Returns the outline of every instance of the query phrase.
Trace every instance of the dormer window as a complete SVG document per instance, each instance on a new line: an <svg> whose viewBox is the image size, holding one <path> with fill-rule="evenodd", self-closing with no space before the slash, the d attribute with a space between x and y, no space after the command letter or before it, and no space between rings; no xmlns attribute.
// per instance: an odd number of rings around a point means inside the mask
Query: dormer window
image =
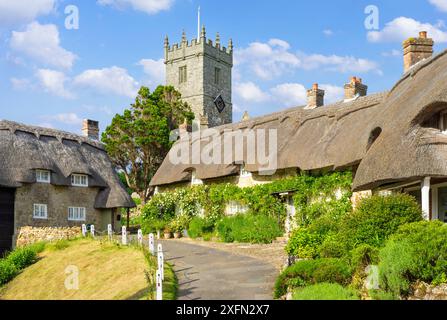
<svg viewBox="0 0 447 320"><path fill-rule="evenodd" d="M36 170L36 182L39 183L51 183L51 175L50 171L46 170Z"/></svg>
<svg viewBox="0 0 447 320"><path fill-rule="evenodd" d="M88 176L86 175L78 174L74 174L71 176L71 180L72 186L79 187L88 187Z"/></svg>

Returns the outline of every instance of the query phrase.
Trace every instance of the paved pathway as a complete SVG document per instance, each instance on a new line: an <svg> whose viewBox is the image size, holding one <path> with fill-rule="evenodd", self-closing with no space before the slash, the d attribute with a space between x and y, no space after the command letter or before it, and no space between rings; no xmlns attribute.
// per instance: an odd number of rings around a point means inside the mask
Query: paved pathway
<svg viewBox="0 0 447 320"><path fill-rule="evenodd" d="M185 300L267 300L272 299L273 284L278 272L275 267L262 261L249 257L183 242L175 240L161 241L165 253L166 261L173 265L179 281L178 300Z"/></svg>

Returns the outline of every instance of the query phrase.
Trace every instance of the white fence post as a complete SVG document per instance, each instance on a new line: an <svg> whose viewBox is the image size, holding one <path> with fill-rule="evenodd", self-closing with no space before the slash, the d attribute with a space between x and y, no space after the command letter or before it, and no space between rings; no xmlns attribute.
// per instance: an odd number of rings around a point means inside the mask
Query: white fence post
<svg viewBox="0 0 447 320"><path fill-rule="evenodd" d="M86 237L87 235L87 228L85 224L82 224L82 233L83 237Z"/></svg>
<svg viewBox="0 0 447 320"><path fill-rule="evenodd" d="M108 224L108 230L107 228L108 232L108 236L110 241L111 241L113 237L113 233L112 226L111 224Z"/></svg>
<svg viewBox="0 0 447 320"><path fill-rule="evenodd" d="M125 226L123 226L122 229L122 243L123 245L127 245L127 231Z"/></svg>
<svg viewBox="0 0 447 320"><path fill-rule="evenodd" d="M151 233L149 235L149 251L151 255L154 255L155 254L155 250L154 235L155 234Z"/></svg>
<svg viewBox="0 0 447 320"><path fill-rule="evenodd" d="M138 232L138 243L141 247L143 244L143 234L141 229L139 229Z"/></svg>
<svg viewBox="0 0 447 320"><path fill-rule="evenodd" d="M92 237L94 238L95 236L95 226L93 225L91 225L90 229Z"/></svg>
<svg viewBox="0 0 447 320"><path fill-rule="evenodd" d="M162 283L162 279L160 270L157 270L156 275L156 300L163 300L162 295L163 290Z"/></svg>

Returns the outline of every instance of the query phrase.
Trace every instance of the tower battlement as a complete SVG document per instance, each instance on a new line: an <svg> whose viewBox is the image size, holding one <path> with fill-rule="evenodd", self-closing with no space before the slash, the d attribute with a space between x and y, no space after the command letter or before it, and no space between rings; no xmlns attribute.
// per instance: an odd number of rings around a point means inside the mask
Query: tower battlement
<svg viewBox="0 0 447 320"><path fill-rule="evenodd" d="M230 39L227 47L221 45L220 35L217 34L215 40L207 39L205 27L202 27L199 39L193 39L189 42L184 31L181 42L170 45L168 37L165 38L164 44L164 48L166 71L166 84L174 86L182 95L182 99L190 105L196 119L208 123L210 127L218 126L232 122L232 78L233 56L233 43Z"/></svg>

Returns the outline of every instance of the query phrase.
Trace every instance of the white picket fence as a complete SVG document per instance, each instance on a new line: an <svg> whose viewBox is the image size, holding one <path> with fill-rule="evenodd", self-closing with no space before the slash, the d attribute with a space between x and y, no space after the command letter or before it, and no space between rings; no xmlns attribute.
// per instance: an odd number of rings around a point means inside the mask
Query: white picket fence
<svg viewBox="0 0 447 320"><path fill-rule="evenodd" d="M157 253L157 264L157 269L155 277L156 285L156 300L163 300L162 296L163 294L164 268L164 255L163 251L162 244L158 243L157 250L155 253L155 237L152 232L148 237L148 248L151 255L153 256ZM128 235L127 228L123 225L121 233L121 245L128 245ZM137 242L139 246L144 246L144 237L141 229L139 229L137 235ZM110 223L107 228L107 234L109 241L113 240L114 235L112 226ZM90 224L90 234L94 239L96 236L96 234L102 234L95 231L95 226ZM83 237L87 237L88 235L87 227L84 223L82 226L82 233Z"/></svg>

